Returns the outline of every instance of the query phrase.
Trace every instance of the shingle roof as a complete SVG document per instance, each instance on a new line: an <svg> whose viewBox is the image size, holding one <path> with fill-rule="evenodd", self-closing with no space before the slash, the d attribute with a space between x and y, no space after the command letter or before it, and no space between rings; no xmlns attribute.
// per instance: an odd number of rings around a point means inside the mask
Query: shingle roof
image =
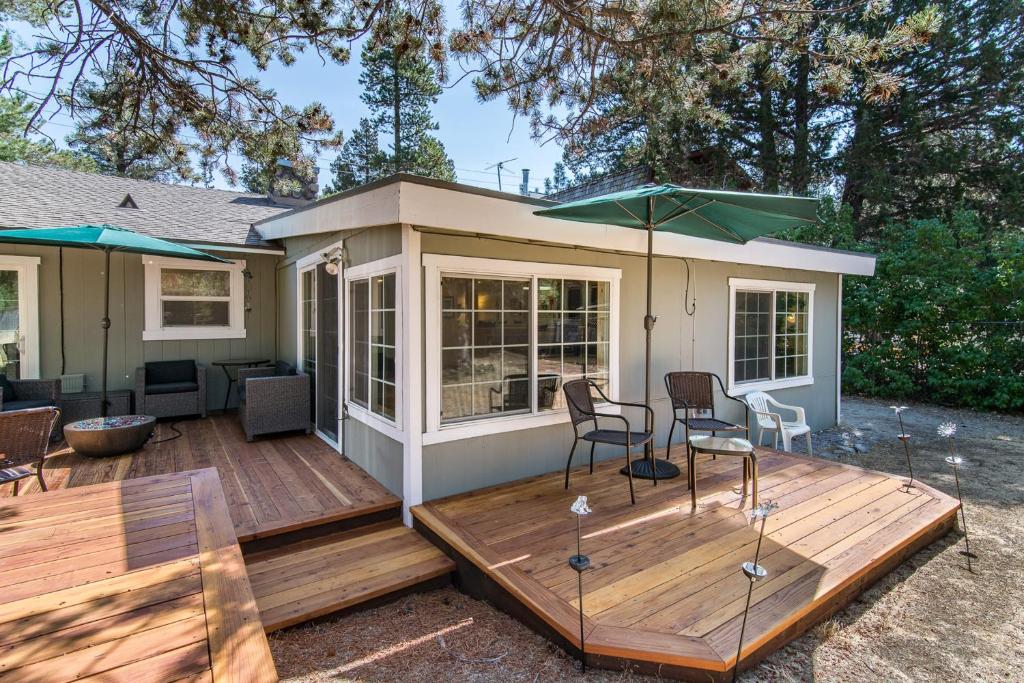
<svg viewBox="0 0 1024 683"><path fill-rule="evenodd" d="M289 207L271 204L266 196L130 179L52 168L0 162L0 224L3 228L42 227L107 223L164 239L226 245L269 246L252 227L252 223L286 211ZM139 208L118 207L128 194Z"/></svg>

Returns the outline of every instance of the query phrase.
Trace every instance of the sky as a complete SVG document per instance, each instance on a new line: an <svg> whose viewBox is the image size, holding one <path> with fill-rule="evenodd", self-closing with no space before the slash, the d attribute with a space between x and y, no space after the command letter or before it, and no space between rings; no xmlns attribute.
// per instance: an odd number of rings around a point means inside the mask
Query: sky
<svg viewBox="0 0 1024 683"><path fill-rule="evenodd" d="M459 182L495 190L499 189L498 175L494 165L506 160L501 186L505 191L518 192L522 168L531 169L530 188L542 188L544 177L552 175L554 164L561 160L562 150L555 142L541 144L531 138L528 123L520 118L517 122L502 99L480 104L475 97L470 77L459 79L464 73L461 66L453 62L449 69L449 81L434 108L434 116L440 127L436 134L454 163ZM361 69L359 62L360 44L352 46L352 60L343 67L332 63L324 65L315 54L302 54L291 67L275 64L264 72L251 72L266 86L276 90L282 102L299 108L315 100L324 104L347 137L367 112L360 98L361 90L358 80ZM74 129L74 122L64 113L59 113L40 129L59 143ZM330 163L337 155L337 150L324 150L317 160L321 188L330 183ZM448 0L449 27L455 25L456 2ZM223 178L217 178L216 187L233 190ZM28 39L29 32L12 26L23 39ZM230 160L237 170L242 158L233 155Z"/></svg>

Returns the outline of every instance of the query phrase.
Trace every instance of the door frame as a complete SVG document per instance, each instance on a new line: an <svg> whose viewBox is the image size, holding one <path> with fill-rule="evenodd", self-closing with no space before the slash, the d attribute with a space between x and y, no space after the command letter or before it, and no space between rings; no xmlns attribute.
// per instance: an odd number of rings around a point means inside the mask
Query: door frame
<svg viewBox="0 0 1024 683"><path fill-rule="evenodd" d="M343 453L344 398L344 383L345 379L341 346L344 342L342 318L343 308L342 298L344 278L343 265L339 264L340 271L337 276L337 299L339 328L338 332L339 344L336 350L339 373L337 392L338 422L336 430L339 440L335 440L317 428L315 414L313 419L314 433L339 453ZM304 273L314 271L314 298L316 294L316 269L324 260L322 254L342 245L342 240L296 260L296 275L295 279L296 291L295 325L296 329L296 366L301 372L304 348L302 329L302 277ZM319 328L317 328L317 338L319 341ZM314 397L318 389L314 386ZM319 357L317 363L319 371Z"/></svg>
<svg viewBox="0 0 1024 683"><path fill-rule="evenodd" d="M38 285L39 281L38 270L42 259L37 256L21 256L0 254L0 270L12 270L18 273L19 321L22 338L19 363L22 379L39 379L41 370L39 339L39 294Z"/></svg>

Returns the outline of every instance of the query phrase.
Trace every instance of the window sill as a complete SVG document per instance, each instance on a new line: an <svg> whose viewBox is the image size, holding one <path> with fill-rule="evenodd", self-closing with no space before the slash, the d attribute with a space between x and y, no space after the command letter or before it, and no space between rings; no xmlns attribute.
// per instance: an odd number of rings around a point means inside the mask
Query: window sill
<svg viewBox="0 0 1024 683"><path fill-rule="evenodd" d="M422 439L423 445L429 445L535 428L570 423L568 410L561 410L542 413L481 419L469 422L449 425L432 432L424 432ZM620 406L606 405L596 405L599 412L610 414L619 414L621 410Z"/></svg>
<svg viewBox="0 0 1024 683"><path fill-rule="evenodd" d="M739 384L734 384L730 383L727 390L730 395L737 396L741 396L753 391L771 391L803 386L813 385L814 381L813 376L806 376L779 380L762 381Z"/></svg>
<svg viewBox="0 0 1024 683"><path fill-rule="evenodd" d="M144 341L202 340L210 339L246 339L246 332L244 328L239 329L220 327L183 327L177 328L145 329L142 337Z"/></svg>

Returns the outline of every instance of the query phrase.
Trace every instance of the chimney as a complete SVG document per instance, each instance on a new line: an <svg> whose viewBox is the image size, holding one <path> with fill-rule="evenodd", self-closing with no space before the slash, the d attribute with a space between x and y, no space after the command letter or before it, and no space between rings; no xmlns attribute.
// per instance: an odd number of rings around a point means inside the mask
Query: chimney
<svg viewBox="0 0 1024 683"><path fill-rule="evenodd" d="M315 201L318 193L318 168L310 164L295 165L288 159L281 158L277 160L274 176L271 180L268 194L270 201L276 204L297 207L304 206Z"/></svg>
<svg viewBox="0 0 1024 683"><path fill-rule="evenodd" d="M530 194L528 185L529 183L529 179L530 169L524 168L522 171L522 181L520 187L520 194L527 196Z"/></svg>

